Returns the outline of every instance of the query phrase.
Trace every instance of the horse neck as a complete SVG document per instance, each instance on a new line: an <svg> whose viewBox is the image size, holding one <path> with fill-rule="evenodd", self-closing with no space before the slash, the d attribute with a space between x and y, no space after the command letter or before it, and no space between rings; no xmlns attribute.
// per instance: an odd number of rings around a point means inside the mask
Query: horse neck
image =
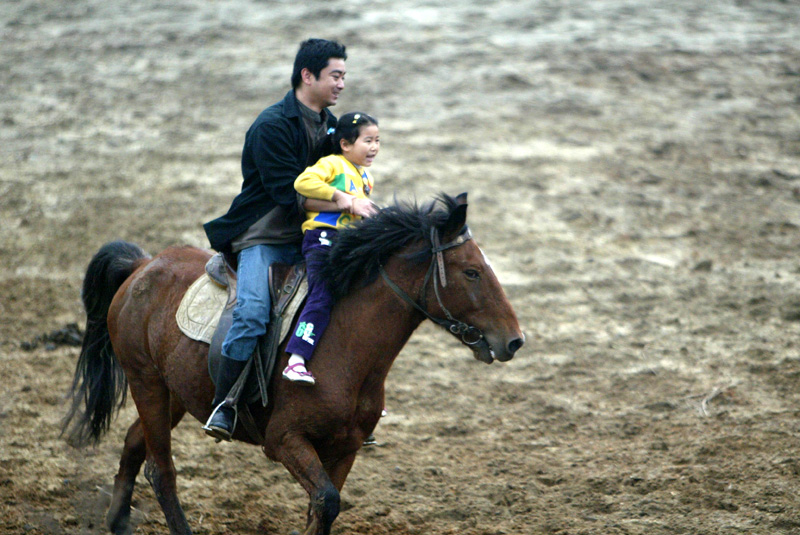
<svg viewBox="0 0 800 535"><path fill-rule="evenodd" d="M381 380L385 379L395 359L407 342L412 334L425 318L409 306L379 277L375 282L343 300L343 309L348 311L351 337L363 348L364 358L364 372ZM388 276L413 298L420 291L425 273L424 269L396 259L391 259L386 266Z"/></svg>

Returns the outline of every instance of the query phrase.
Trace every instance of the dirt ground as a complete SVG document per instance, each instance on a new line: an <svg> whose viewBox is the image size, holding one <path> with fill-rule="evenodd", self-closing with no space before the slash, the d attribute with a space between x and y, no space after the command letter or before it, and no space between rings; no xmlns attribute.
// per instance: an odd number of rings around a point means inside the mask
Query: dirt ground
<svg viewBox="0 0 800 535"><path fill-rule="evenodd" d="M800 3L779 0L557 1L353 0L347 3L249 0L134 0L3 0L0 14L0 533L100 534L125 430L136 414L129 402L99 447L76 451L58 436L78 349L67 342L84 321L79 295L83 273L93 252L112 238L134 241L153 254L173 244L208 245L200 224L224 212L240 186L239 159L244 132L258 113L285 94L298 42L310 36L337 38L349 47L347 85L335 113L365 109L381 119L383 149L374 166L377 200L428 198L436 191L469 192L471 228L497 270L529 340L512 362L487 366L431 324L423 324L396 362L387 382L387 415L377 427L378 446L362 450L342 494L343 506L334 534L800 534L800 25ZM214 443L188 418L173 434L180 493L192 528L200 534L300 533L307 499L283 467L266 461L258 447ZM136 534L167 534L162 513L142 475L135 493Z"/></svg>

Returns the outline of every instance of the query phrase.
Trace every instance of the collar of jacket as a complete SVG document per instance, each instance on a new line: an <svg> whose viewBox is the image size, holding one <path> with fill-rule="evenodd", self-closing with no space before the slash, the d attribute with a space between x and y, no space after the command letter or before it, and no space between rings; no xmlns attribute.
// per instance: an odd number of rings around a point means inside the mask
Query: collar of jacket
<svg viewBox="0 0 800 535"><path fill-rule="evenodd" d="M283 100L283 114L287 117L301 117L301 116L294 89L288 91Z"/></svg>
<svg viewBox="0 0 800 535"><path fill-rule="evenodd" d="M297 118L302 119L302 117L294 89L288 91L283 100L283 109L282 113L288 118ZM328 108L324 108L326 115L328 127L335 127L337 120L336 116Z"/></svg>

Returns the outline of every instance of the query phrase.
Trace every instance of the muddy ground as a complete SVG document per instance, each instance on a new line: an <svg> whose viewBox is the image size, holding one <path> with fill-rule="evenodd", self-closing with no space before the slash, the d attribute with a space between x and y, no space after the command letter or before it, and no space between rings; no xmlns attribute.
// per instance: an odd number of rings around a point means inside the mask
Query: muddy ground
<svg viewBox="0 0 800 535"><path fill-rule="evenodd" d="M338 534L800 534L800 25L800 4L788 0L540 1L353 0L347 3L228 0L191 1L3 0L0 11L0 533L99 534L124 434L136 411L130 402L99 447L76 451L58 437L78 348L69 344L70 324L84 327L79 290L88 259L105 241L123 237L154 253L172 244L207 245L200 224L224 212L240 185L239 159L244 132L261 109L284 96L298 42L309 36L337 38L349 47L347 87L335 111L367 110L381 119L383 149L373 168L378 200L428 198L436 191L469 192L471 229L497 269L529 340L510 363L485 366L449 337L425 323L399 357L387 381L387 416L377 428L379 446L362 450L343 492L343 510L333 529ZM210 441L188 417L173 434L180 492L191 526L197 533L290 534L302 529L307 499L283 467L266 461L258 448ZM136 534L166 534L163 516L142 475L135 494Z"/></svg>

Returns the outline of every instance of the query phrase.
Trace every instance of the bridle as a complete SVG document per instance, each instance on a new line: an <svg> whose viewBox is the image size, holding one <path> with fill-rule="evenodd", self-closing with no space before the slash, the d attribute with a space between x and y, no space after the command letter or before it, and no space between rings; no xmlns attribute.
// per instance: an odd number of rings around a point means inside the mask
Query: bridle
<svg viewBox="0 0 800 535"><path fill-rule="evenodd" d="M436 227L431 229L431 236L430 240L432 257L431 262L426 274L420 294L421 305L413 299L395 283L390 279L383 266L379 264L379 271L387 285L402 299L433 322L447 329L452 333L461 337L462 342L469 346L475 345L486 339L480 329L455 319L444 305L439 293L439 283L444 288L447 284L443 254L446 250L460 246L473 238L468 226L464 226L460 234L450 242L441 245ZM438 318L430 314L426 309L426 302L427 287L432 278L434 293L438 303L447 318Z"/></svg>

